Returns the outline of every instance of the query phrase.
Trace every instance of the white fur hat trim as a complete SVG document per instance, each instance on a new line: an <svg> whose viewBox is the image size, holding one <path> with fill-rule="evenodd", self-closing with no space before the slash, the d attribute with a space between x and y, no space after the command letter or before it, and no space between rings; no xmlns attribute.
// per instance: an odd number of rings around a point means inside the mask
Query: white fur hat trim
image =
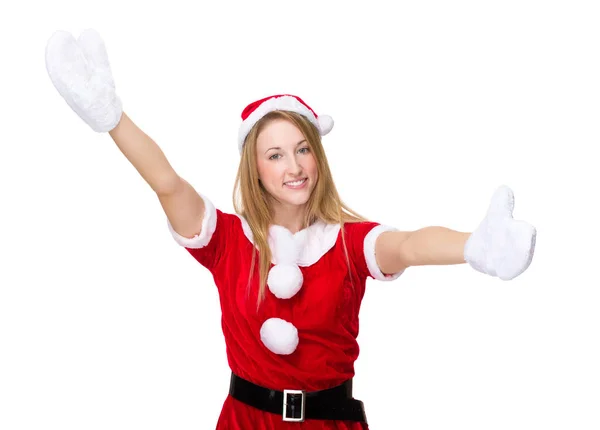
<svg viewBox="0 0 600 430"><path fill-rule="evenodd" d="M295 351L299 342L298 331L294 325L286 321L279 318L270 318L264 322L260 330L261 340L266 347L275 354L284 355L288 355Z"/></svg>
<svg viewBox="0 0 600 430"><path fill-rule="evenodd" d="M290 95L281 95L269 98L260 104L241 124L238 133L238 149L241 155L243 149L244 143L247 135L257 122L264 116L270 112L280 110L295 112L304 116L318 129L321 136L325 135L331 131L333 127L333 119L327 115L319 115L317 119L312 111L295 97Z"/></svg>

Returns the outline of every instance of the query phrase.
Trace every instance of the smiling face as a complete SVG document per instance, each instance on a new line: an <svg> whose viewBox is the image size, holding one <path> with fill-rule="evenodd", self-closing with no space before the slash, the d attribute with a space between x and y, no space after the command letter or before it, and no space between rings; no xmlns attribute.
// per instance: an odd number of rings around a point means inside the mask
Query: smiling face
<svg viewBox="0 0 600 430"><path fill-rule="evenodd" d="M316 184L318 177L317 165L308 143L301 131L292 123L283 119L275 119L267 124L261 131L257 138L256 145L256 159L259 178L264 187L274 200L272 203L286 209L302 208L307 202Z"/></svg>

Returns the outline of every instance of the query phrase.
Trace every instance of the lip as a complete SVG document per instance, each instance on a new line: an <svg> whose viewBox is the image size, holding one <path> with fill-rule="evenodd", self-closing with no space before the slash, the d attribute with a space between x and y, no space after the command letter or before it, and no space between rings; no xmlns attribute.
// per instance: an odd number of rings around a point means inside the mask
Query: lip
<svg viewBox="0 0 600 430"><path fill-rule="evenodd" d="M308 178L304 177L306 178L301 178L305 181L300 185L296 186L292 186L286 184L288 183L284 183L284 186L290 189L294 189L295 190L304 188L308 182ZM294 181L287 181L290 182L296 182Z"/></svg>

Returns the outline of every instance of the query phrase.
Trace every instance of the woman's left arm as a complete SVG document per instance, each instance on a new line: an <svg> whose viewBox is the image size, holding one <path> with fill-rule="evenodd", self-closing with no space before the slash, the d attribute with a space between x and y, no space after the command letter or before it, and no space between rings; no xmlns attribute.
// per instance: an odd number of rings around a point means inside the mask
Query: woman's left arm
<svg viewBox="0 0 600 430"><path fill-rule="evenodd" d="M396 273L410 266L435 265L448 265L465 263L464 252L465 245L471 233L458 232L445 227L433 226L410 232L384 232L378 237L375 247L376 260L383 273Z"/></svg>
<svg viewBox="0 0 600 430"><path fill-rule="evenodd" d="M383 232L377 239L375 246L375 256L380 269L384 273L396 273L411 266L430 265L446 265L468 263L477 271L506 280L514 279L528 268L533 258L537 233L535 228L526 222L513 219L514 197L511 188L502 185L495 193L484 219L473 233L459 232L443 227L427 227L411 232Z"/></svg>

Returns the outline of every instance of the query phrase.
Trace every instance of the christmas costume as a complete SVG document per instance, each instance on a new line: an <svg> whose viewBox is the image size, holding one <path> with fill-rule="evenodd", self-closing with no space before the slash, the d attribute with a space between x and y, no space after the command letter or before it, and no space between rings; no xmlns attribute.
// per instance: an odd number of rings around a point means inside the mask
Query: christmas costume
<svg viewBox="0 0 600 430"><path fill-rule="evenodd" d="M251 231L245 219L239 215L226 213L215 208L204 195L205 211L201 233L192 239L182 237L168 224L172 235L198 262L211 272L220 298L222 314L222 328L225 339L229 366L234 374L259 386L281 391L287 389L317 391L337 386L354 377L354 363L358 356L359 311L367 278L388 281L398 278L401 273L385 275L378 269L374 251L375 240L380 233L395 229L372 222L344 223L344 229L349 261L345 258L340 225L318 222L294 234L283 227L272 225L269 231L269 242L273 255L269 274L276 272L279 264L298 267L302 281L301 286L288 299L276 296L278 283L267 289L265 299L257 310L258 284L258 263L248 291L247 286L254 244ZM282 421L282 416L259 410L227 396L216 429L240 430L255 429L368 429L365 423L331 420L307 420L298 428L298 423Z"/></svg>
<svg viewBox="0 0 600 430"><path fill-rule="evenodd" d="M268 242L272 257L267 282L266 298L257 310L259 272L257 263L248 286L252 256L256 249L247 221L241 216L220 211L203 195L205 206L201 232L194 238L183 238L168 224L173 237L197 261L212 273L220 299L228 362L232 372L230 395L226 397L217 425L221 430L276 429L367 429L368 425L356 411L357 402L342 397L349 396L355 361L358 356L358 316L367 278L388 281L398 278L402 272L385 275L380 271L375 258L375 242L380 233L396 229L368 221L347 223L343 226L318 222L294 234L282 226L270 225ZM117 95L104 44L98 33L91 29L83 32L77 40L68 32L58 31L50 39L46 47L46 68L54 86L70 107L96 132L109 132L117 126L123 113L122 102ZM512 219L514 199L511 189L504 186L497 189L484 219L465 244L464 258L475 270L505 280L513 279L529 267L535 249L536 229L528 223ZM237 142L240 153L251 128L267 113L277 110L296 112L306 117L323 137L333 128L333 119L326 115L319 115L297 96L285 94L267 97L252 103L244 109ZM353 408L351 413L337 406L318 408L312 399L344 401ZM300 423L285 421L284 403L295 420L300 406L301 415L306 410L306 419ZM352 415L357 419L310 418L321 414ZM281 414L272 399L281 399ZM346 242L346 250L342 242L342 231Z"/></svg>

